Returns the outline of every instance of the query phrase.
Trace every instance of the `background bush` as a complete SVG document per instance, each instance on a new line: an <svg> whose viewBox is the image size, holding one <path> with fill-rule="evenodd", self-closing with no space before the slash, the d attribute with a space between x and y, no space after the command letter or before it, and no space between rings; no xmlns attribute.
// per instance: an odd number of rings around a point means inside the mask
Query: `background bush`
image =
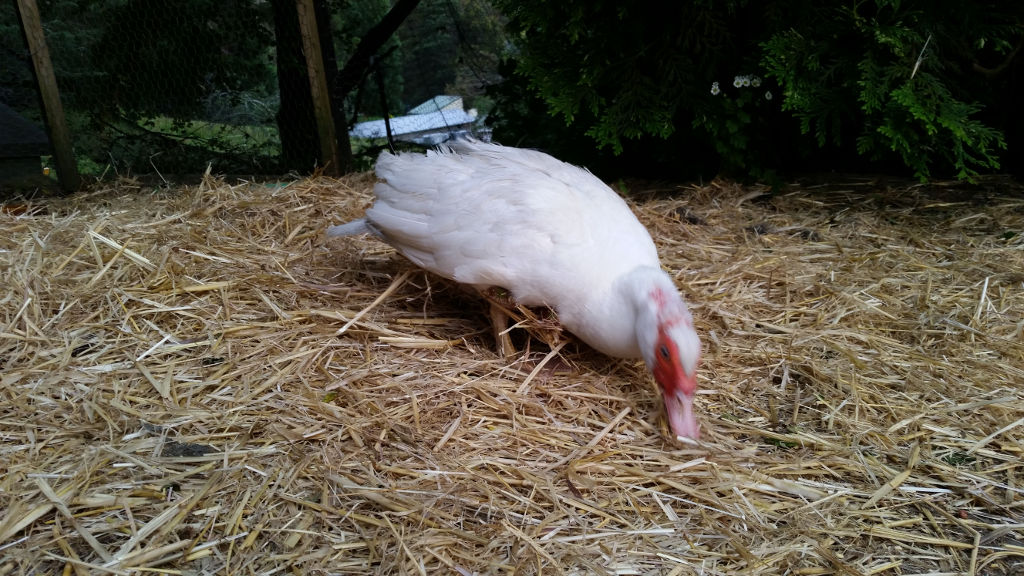
<svg viewBox="0 0 1024 576"><path fill-rule="evenodd" d="M523 80L497 89L499 110L523 101L523 90L544 101L543 113L559 120L561 125L542 124L508 115L496 119L496 135L511 134L524 143L551 141L556 132L567 132L566 141L576 142L582 133L600 148L642 163L653 147L642 142L658 141L661 155L676 158L677 173L692 174L693 160L714 149L717 162L711 165L741 176L770 177L778 170L839 169L898 169L923 178L935 175L963 178L1020 164L1006 149L1020 131L1020 49L1024 28L1022 4L993 2L868 0L859 2L789 2L705 1L665 4L569 0L558 2L497 0L507 16L516 47L514 71Z"/></svg>
<svg viewBox="0 0 1024 576"><path fill-rule="evenodd" d="M733 176L773 180L783 172L875 170L927 177L971 178L978 173L1024 169L1023 67L1024 3L956 0L759 1L719 0L662 3L597 0L422 0L377 51L371 68L333 99L338 134L360 119L399 114L436 94L455 93L489 118L497 142L541 148L610 176L710 178L723 171ZM274 172L312 168L318 148L312 138L284 137L313 134L311 105L290 109L303 99L281 89L309 83L281 73L298 49L280 56L279 15L295 11L287 0L166 0L38 0L78 158L87 171L202 173L210 163L216 172ZM329 31L327 66L338 70L396 2L392 0L314 0ZM0 100L38 122L38 100L14 11L0 8Z"/></svg>

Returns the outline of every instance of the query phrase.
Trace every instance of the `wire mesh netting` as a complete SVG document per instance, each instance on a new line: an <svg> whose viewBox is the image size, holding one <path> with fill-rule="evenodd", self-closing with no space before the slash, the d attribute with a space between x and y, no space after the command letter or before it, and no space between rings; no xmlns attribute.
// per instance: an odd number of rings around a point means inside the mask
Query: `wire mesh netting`
<svg viewBox="0 0 1024 576"><path fill-rule="evenodd" d="M198 174L210 167L215 173L268 174L315 168L315 159L302 158L299 163L282 160L282 122L305 133L315 133L303 123L281 115L283 94L281 68L282 29L295 14L295 2L248 0L208 0L149 2L144 0L40 1L38 6L80 172L88 176L152 174ZM390 116L392 137L430 145L462 132L477 134L488 107L482 88L493 79L501 44L500 19L486 1L424 0L381 48L347 93L331 94L337 131L351 133L357 168L365 167L388 133L383 120ZM13 2L0 6L0 103L10 115L43 127L36 82ZM392 7L387 0L316 1L322 44L328 82L336 79L362 38Z"/></svg>

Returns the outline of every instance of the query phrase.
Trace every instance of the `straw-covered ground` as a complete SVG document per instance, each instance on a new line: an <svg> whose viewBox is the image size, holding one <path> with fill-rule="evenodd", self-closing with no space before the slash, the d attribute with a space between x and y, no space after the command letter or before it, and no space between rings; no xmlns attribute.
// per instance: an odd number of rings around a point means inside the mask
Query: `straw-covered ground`
<svg viewBox="0 0 1024 576"><path fill-rule="evenodd" d="M883 182L794 186L778 194L723 183L632 192L637 210L692 307L705 350L698 401L704 433L699 446L669 440L655 387L641 363L612 360L573 343L552 354L538 339L515 338L528 353L509 363L498 357L480 298L416 269L384 245L367 238L324 239L323 227L358 216L370 201L371 175L336 180L322 178L277 185L231 184L209 178L197 187L157 191L125 180L114 187L0 212L0 463L0 574L715 574L1024 574L1024 194L1011 183L998 181L965 191L937 186L888 189Z"/></svg>

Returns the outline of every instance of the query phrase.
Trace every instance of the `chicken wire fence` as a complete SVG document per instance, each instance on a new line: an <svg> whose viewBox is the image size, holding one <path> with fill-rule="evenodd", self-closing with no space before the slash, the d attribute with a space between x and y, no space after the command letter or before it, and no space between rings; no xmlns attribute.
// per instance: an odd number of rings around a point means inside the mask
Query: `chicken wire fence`
<svg viewBox="0 0 1024 576"><path fill-rule="evenodd" d="M282 21L295 17L294 1L206 0L151 2L145 0L39 1L41 18L79 168L84 175L199 174L210 168L217 173L247 174L280 173L296 167L283 161L280 126L281 94L278 54ZM431 146L460 132L481 135L484 114L477 111L486 84L496 78L464 64L488 59L481 49L467 41L466 30L476 30L479 13L496 23L491 7L480 0L423 0L376 56L375 65L345 98L334 102L335 126L350 133L358 168L365 168L387 134L384 118L389 118L392 137ZM42 125L38 94L14 3L0 4L0 111ZM329 81L354 50L361 36L387 13L389 1L324 0L318 4L320 26L330 25L326 65Z"/></svg>

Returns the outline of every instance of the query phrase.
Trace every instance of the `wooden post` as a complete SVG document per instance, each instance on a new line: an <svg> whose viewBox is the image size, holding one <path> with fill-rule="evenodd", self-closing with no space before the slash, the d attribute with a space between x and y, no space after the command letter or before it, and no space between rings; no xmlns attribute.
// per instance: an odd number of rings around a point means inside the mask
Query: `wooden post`
<svg viewBox="0 0 1024 576"><path fill-rule="evenodd" d="M72 148L71 140L62 106L55 76L41 24L40 14L35 0L16 0L20 20L32 61L42 103L43 114L62 190L67 193L76 191L80 186L81 182Z"/></svg>
<svg viewBox="0 0 1024 576"><path fill-rule="evenodd" d="M338 150L325 72L322 57L313 0L296 0L300 30L306 60L314 113L318 131L324 173L331 175L338 175L340 166L338 155Z"/></svg>

